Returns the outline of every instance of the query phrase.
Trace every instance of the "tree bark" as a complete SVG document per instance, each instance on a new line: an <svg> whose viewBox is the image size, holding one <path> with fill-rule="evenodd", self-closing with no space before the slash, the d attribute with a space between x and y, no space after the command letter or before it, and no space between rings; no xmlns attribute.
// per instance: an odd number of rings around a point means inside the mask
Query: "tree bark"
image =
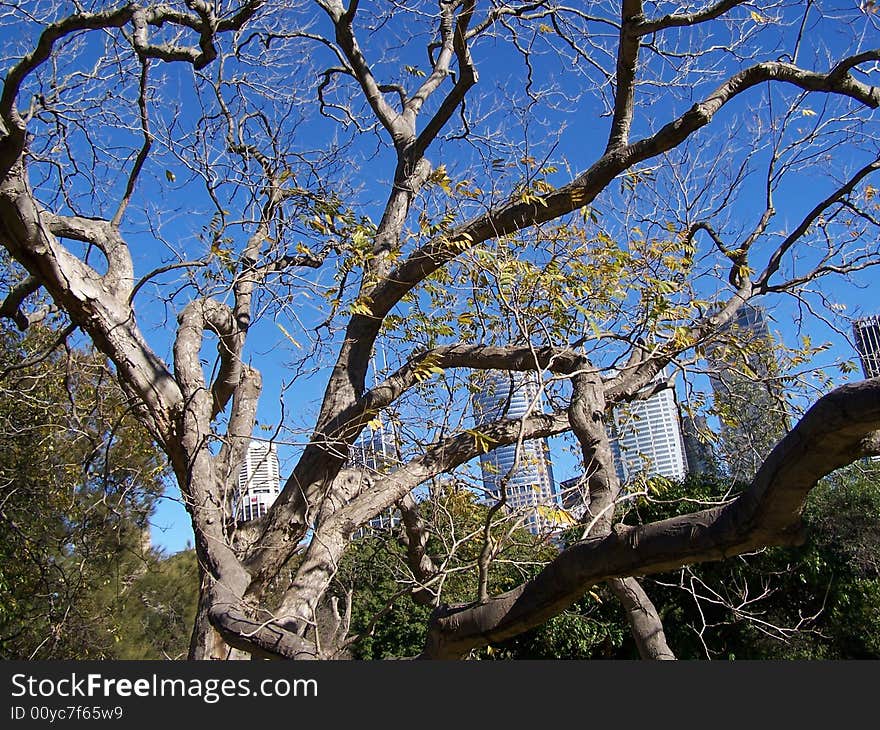
<svg viewBox="0 0 880 730"><path fill-rule="evenodd" d="M647 660L675 660L675 655L667 644L661 620L652 602L636 579L631 577L622 579L613 579L608 582L608 586L620 602L634 638L641 658Z"/></svg>
<svg viewBox="0 0 880 730"><path fill-rule="evenodd" d="M210 614L212 598L212 593L210 589L211 577L200 568L200 585L197 610L190 642L188 659L200 661L207 660L237 660L252 659L250 653L235 648L226 643L220 634L210 621Z"/></svg>

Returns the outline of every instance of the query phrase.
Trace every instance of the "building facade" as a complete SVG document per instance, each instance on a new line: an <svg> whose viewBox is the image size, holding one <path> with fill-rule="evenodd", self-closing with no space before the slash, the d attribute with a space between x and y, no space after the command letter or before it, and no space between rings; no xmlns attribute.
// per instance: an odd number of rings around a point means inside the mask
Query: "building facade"
<svg viewBox="0 0 880 730"><path fill-rule="evenodd" d="M706 475L713 476L717 475L717 466L714 451L712 445L714 437L709 427L705 416L698 414L694 416L684 415L681 420L683 440L688 474L695 475Z"/></svg>
<svg viewBox="0 0 880 730"><path fill-rule="evenodd" d="M244 461L241 466L238 479L238 492L235 504L235 513L237 521L248 521L265 515L277 497L280 491L280 482L279 463L275 444L252 440L249 445Z"/></svg>
<svg viewBox="0 0 880 730"><path fill-rule="evenodd" d="M376 428L368 426L359 438L352 446L349 453L348 466L363 468L367 473L376 474L385 474L397 465L396 448L395 440L391 431L386 431L381 421ZM393 508L389 508L371 519L354 533L354 538L358 539L378 530L388 530L397 526L400 522L399 512Z"/></svg>
<svg viewBox="0 0 880 730"><path fill-rule="evenodd" d="M733 319L720 331L720 337L706 348L707 361L710 367L709 376L713 393L713 411L720 421L721 449L730 477L743 481L750 481L771 450L789 429L789 419L784 394L778 379L778 366L774 351L774 343L763 308L744 302Z"/></svg>
<svg viewBox="0 0 880 730"><path fill-rule="evenodd" d="M506 497L505 506L509 513L525 514L524 526L535 535L553 527L551 515L559 506L547 439L534 439L522 442L517 459L517 448L515 444L502 446L480 455L483 486L487 493L498 499L503 487ZM520 419L528 413L542 413L543 403L536 374L532 372L482 371L474 374L473 383L477 392L471 397L475 427L501 418Z"/></svg>
<svg viewBox="0 0 880 730"><path fill-rule="evenodd" d="M860 358L864 378L880 377L880 314L854 320L853 325L853 332L856 348ZM870 457L870 463L875 464L880 463L880 455Z"/></svg>
<svg viewBox="0 0 880 730"><path fill-rule="evenodd" d="M612 431L609 435L613 444L612 451L616 451L618 476L622 483L630 482L638 476L660 476L672 479L683 479L687 472L687 466L679 412L673 387L664 389L644 400L634 401L614 409L614 421ZM657 378L665 380L667 375L662 371Z"/></svg>
<svg viewBox="0 0 880 730"><path fill-rule="evenodd" d="M679 480L689 473L680 417L673 388L667 388L644 400L632 402L614 409L613 419L608 425L608 437L617 477L622 485L640 478L659 476ZM561 482L562 507L575 519L583 519L588 501L587 487L581 476ZM667 378L664 370L657 376L661 381Z"/></svg>
<svg viewBox="0 0 880 730"><path fill-rule="evenodd" d="M861 362L864 378L880 377L880 315L874 315L855 320L852 326L855 344Z"/></svg>

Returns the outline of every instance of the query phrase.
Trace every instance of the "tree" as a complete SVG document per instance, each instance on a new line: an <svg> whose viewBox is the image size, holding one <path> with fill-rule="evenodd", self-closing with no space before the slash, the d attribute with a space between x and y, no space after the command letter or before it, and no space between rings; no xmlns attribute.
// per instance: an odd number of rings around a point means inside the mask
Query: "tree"
<svg viewBox="0 0 880 730"><path fill-rule="evenodd" d="M169 459L192 519L200 571L200 601L190 656L210 657L222 642L260 657L334 656L345 643L347 612L324 600L357 527L397 504L406 523L414 599L432 602L422 655L453 658L521 633L564 611L593 585L607 582L625 606L643 656L668 656L657 615L636 577L803 539L800 513L817 480L878 447L880 381L813 387L815 402L770 453L739 498L645 526L614 524L614 504L630 498L615 476L605 422L611 407L654 393L661 369L685 378L705 366L706 350L745 301L792 299L811 323L840 321L824 282L860 276L878 261L875 188L868 182L880 166L872 113L879 103L873 7L811 1L753 7L737 0L701 3L594 3L587 10L539 1L510 3L450 0L344 5L338 0L276 4L262 0L186 1L153 5L57 2L5 9L10 47L0 104L0 240L28 273L9 290L0 311L23 327L37 316L32 299L39 290L108 357L135 413ZM480 533L477 591L466 603L447 604L437 588L444 570L424 553L425 528L411 495L423 483L464 466L487 450L566 432L575 435L589 500L579 539L518 586L500 592L489 578L500 546L491 539L494 519L509 519L503 483ZM300 445L280 496L264 518L239 530L231 513L237 469L253 433ZM535 371L552 409L467 428L468 370ZM379 418L394 425L399 443L394 468L370 472L348 460L355 439ZM286 368L281 390L297 404L295 416L273 423L256 412L269 352ZM795 355L805 367L817 349L806 340ZM263 598L281 588L278 605Z"/></svg>
<svg viewBox="0 0 880 730"><path fill-rule="evenodd" d="M803 546L764 549L729 561L690 566L671 574L654 576L647 583L670 642L681 658L843 659L876 658L878 576L876 550L878 535L878 483L876 470L858 463L822 480L811 496L803 517L808 536ZM710 500L722 499L727 486L719 480L691 478L680 484L671 484L656 498L643 501L623 519L631 524L675 516L690 508L682 498Z"/></svg>
<svg viewBox="0 0 880 730"><path fill-rule="evenodd" d="M0 550L0 656L7 658L100 658L113 655L119 638L112 606L153 558L143 538L153 506L163 489L163 464L149 439L128 411L125 399L102 358L78 349L59 348L59 333L44 324L31 327L23 336L0 324Z"/></svg>
<svg viewBox="0 0 880 730"><path fill-rule="evenodd" d="M124 592L104 596L117 640L110 656L119 659L186 659L193 622L198 602L198 565L192 550L186 550L170 556L151 553Z"/></svg>
<svg viewBox="0 0 880 730"><path fill-rule="evenodd" d="M766 549L728 561L690 566L679 571L650 577L646 583L670 644L679 658L846 659L877 658L878 572L876 549L880 525L880 487L876 470L856 464L820 482L803 514L809 537L803 546ZM359 658L413 656L421 650L423 627L430 609L407 601L406 555L399 528L378 530L347 552L336 578L334 592L341 601L351 590L354 608L351 624L352 656ZM627 630L627 622L608 587L598 587L545 624L477 652L479 659L558 659L637 658L638 650ZM691 477L681 482L658 483L655 494L621 506L617 519L628 524L640 524L688 513L695 498L709 503L723 499L728 486L719 478ZM499 585L516 585L521 579L520 570L535 572L535 551L529 547L529 534L520 532L518 547L511 546L498 570L503 571ZM473 502L473 491L463 490L438 494L441 503L422 502L424 516L444 509L447 499L460 499L468 514L458 515L457 524L475 529L483 523L486 507ZM474 593L475 572L466 570L477 558L466 554L455 557L456 585L443 588L447 601L465 600ZM434 557L447 553L433 536L426 550Z"/></svg>
<svg viewBox="0 0 880 730"><path fill-rule="evenodd" d="M513 588L554 555L557 550L510 520L487 521L490 505L479 503L473 490L462 484L442 483L434 485L426 499L418 504L418 526L413 523L415 503L403 505L410 514L394 528L373 529L355 541L346 552L330 591L338 603L350 602L349 646L352 657L369 659L418 655L424 640L424 627L431 613L434 596L441 593L446 601L465 601L480 591L482 543L472 537L483 533L485 526L489 524L491 542L499 546L498 553L487 569L485 580L498 589ZM409 549L413 539L425 538L421 560L429 560L431 567L442 564L443 570L431 570L442 576L442 586L421 584L413 580L418 572Z"/></svg>

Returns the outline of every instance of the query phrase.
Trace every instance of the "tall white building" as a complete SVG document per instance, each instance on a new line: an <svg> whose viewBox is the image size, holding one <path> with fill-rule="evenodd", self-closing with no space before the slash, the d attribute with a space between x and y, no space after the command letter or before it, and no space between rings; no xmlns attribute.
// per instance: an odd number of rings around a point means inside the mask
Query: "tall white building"
<svg viewBox="0 0 880 730"><path fill-rule="evenodd" d="M880 377L880 314L855 320L852 325L856 348L860 357L864 378Z"/></svg>
<svg viewBox="0 0 880 730"><path fill-rule="evenodd" d="M616 442L620 457L617 463L618 475L622 482L629 481L640 473L650 477L656 475L674 479L683 479L687 472L686 460L679 413L673 388L666 388L647 399L632 402L614 409L614 429L610 436ZM665 372L661 372L659 377L665 379Z"/></svg>
<svg viewBox="0 0 880 730"><path fill-rule="evenodd" d="M554 525L547 515L557 508L557 493L546 439L535 439L522 442L518 462L516 444L499 447L480 456L484 489L497 498L504 484L507 511L525 514L525 527L535 535ZM474 374L473 381L478 390L472 398L475 427L501 418L520 419L528 413L543 413L543 404L539 394L539 385L535 372L482 371ZM537 397L535 408L528 410Z"/></svg>
<svg viewBox="0 0 880 730"><path fill-rule="evenodd" d="M279 463L275 444L252 440L249 445L244 461L240 469L238 480L238 492L235 511L238 521L247 521L264 516L280 492L280 482Z"/></svg>
<svg viewBox="0 0 880 730"><path fill-rule="evenodd" d="M880 377L880 315L874 315L855 320L852 325L856 348L860 357L864 378ZM873 456L869 458L871 463L880 463L880 456Z"/></svg>

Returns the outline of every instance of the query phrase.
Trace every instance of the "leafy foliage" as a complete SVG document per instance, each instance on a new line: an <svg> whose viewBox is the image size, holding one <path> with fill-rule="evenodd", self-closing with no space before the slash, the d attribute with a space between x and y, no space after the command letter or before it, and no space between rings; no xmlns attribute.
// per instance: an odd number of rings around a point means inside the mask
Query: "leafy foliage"
<svg viewBox="0 0 880 730"><path fill-rule="evenodd" d="M101 358L81 350L60 348L42 357L59 335L49 327L31 327L24 337L4 326L0 331L0 524L0 656L12 658L96 658L112 655L118 638L111 599L124 593L152 556L143 539L152 507L163 489L163 466L151 441L128 411L126 400Z"/></svg>
<svg viewBox="0 0 880 730"><path fill-rule="evenodd" d="M811 494L803 518L807 536L805 544L795 548L772 548L722 563L709 563L688 567L673 575L654 576L644 583L663 621L667 639L679 658L817 659L847 659L880 658L880 563L877 558L880 545L880 475L876 467L857 464L827 477ZM641 504L626 521L659 519L693 510L693 502L677 501L681 496L708 501L729 497L722 481L690 479L670 487L661 500Z"/></svg>

